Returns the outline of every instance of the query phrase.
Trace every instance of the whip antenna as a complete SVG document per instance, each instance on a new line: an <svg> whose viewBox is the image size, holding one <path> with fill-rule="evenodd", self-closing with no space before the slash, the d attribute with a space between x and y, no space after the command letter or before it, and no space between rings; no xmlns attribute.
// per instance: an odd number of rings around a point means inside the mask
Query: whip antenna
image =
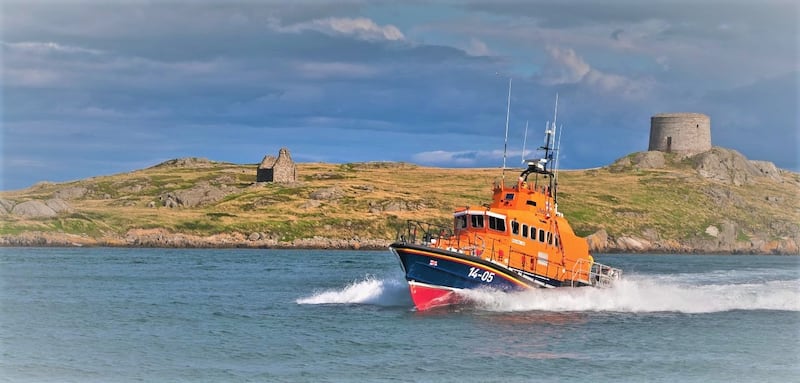
<svg viewBox="0 0 800 383"><path fill-rule="evenodd" d="M508 100L507 103L507 112L505 130L504 150L503 157L503 166L501 174L502 179L504 184L504 173L506 166L507 149L508 135L509 122L510 110L510 104L511 92L512 78L509 78Z"/></svg>
<svg viewBox="0 0 800 383"><path fill-rule="evenodd" d="M526 145L528 129L528 122L526 119L526 124L525 128L523 144L523 148L521 156L521 162L524 163L525 163L525 157Z"/></svg>

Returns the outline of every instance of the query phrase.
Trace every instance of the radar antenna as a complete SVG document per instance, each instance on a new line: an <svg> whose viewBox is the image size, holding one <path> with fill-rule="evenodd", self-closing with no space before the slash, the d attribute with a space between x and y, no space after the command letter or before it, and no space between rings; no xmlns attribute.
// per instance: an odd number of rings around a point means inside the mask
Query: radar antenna
<svg viewBox="0 0 800 383"><path fill-rule="evenodd" d="M544 158L524 160L523 162L527 164L527 168L520 175L520 180L525 181L530 173L536 173L538 178L538 174L542 174L550 179L551 189L554 184L555 172L549 168L551 163L557 165L554 160L554 153L558 150L555 146L555 142L557 130L557 124L556 126L558 107L558 94L556 94L553 122L547 121L546 124L544 145L538 148L544 151ZM523 154L524 157L524 149Z"/></svg>

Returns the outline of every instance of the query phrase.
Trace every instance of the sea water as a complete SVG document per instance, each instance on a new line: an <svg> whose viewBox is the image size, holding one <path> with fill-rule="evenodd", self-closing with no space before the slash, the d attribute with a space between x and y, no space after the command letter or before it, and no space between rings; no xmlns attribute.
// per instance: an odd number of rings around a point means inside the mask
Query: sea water
<svg viewBox="0 0 800 383"><path fill-rule="evenodd" d="M2 248L0 256L0 381L17 382L441 382L800 382L800 256L597 255L600 262L625 269L624 278L611 289L541 289L515 293L469 291L467 305L428 312L415 312L398 261L389 251L206 250L72 248Z"/></svg>

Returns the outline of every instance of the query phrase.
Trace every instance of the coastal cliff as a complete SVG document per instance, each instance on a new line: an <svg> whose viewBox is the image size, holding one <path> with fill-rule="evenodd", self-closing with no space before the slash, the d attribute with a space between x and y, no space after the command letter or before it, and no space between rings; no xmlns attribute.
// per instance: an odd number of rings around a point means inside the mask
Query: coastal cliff
<svg viewBox="0 0 800 383"><path fill-rule="evenodd" d="M256 165L240 165L195 158L176 159L142 170L63 183L43 182L23 190L0 192L0 246L78 246L347 248L382 248L389 244L407 219L433 221L450 226L453 207L489 201L492 182L500 180L500 169L448 169L423 167L405 163L297 164L298 181L286 184L256 183ZM737 152L717 147L691 157L659 152L639 152L622 158L607 167L559 172L559 207L578 234L585 236L594 252L800 254L800 174L779 169L769 162L749 160ZM514 180L517 174L509 170L505 180Z"/></svg>

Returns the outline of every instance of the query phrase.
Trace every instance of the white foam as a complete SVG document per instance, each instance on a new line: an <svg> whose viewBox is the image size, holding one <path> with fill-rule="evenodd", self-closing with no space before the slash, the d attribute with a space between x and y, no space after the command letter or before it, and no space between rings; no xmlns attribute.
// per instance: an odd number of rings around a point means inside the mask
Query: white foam
<svg viewBox="0 0 800 383"><path fill-rule="evenodd" d="M535 289L510 293L491 290L467 290L460 292L475 309L502 312L535 311L566 312L625 312L636 313L659 312L706 313L736 310L769 310L800 311L800 280L790 273L777 276L784 279L772 280L779 272L768 274L739 273L730 271L713 271L708 273L660 275L627 275L612 287L604 289L590 288ZM402 279L383 279L367 276L344 287L318 292L296 300L297 304L365 304L381 306L413 306L406 282Z"/></svg>
<svg viewBox="0 0 800 383"><path fill-rule="evenodd" d="M354 282L340 289L336 289L319 292L304 298L297 299L295 303L302 304L369 304L381 306L407 306L412 304L408 291L407 283L403 280L388 280L378 279L371 276L366 276L363 280Z"/></svg>
<svg viewBox="0 0 800 383"><path fill-rule="evenodd" d="M800 280L773 281L745 284L680 284L668 283L664 280L635 277L631 277L618 281L613 287L605 289L585 288L539 289L510 293L488 290L471 290L461 293L479 309L504 312L517 311L564 311L655 312L708 313L735 310L773 310L800 311Z"/></svg>

